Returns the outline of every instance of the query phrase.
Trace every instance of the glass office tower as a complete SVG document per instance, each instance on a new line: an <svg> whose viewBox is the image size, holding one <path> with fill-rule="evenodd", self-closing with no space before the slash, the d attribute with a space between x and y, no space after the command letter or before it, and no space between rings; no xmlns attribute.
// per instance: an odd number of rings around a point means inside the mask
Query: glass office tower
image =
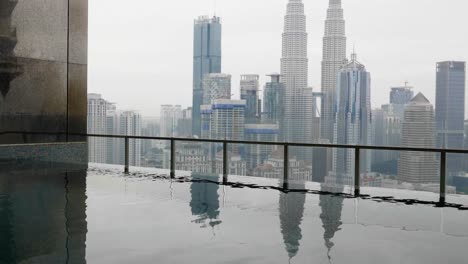
<svg viewBox="0 0 468 264"><path fill-rule="evenodd" d="M199 17L194 24L194 40L193 75L193 101L192 124L192 134L200 136L201 134L201 118L200 107L203 103L203 80L205 75L211 73L221 73L221 26L219 17L207 18L209 17Z"/></svg>

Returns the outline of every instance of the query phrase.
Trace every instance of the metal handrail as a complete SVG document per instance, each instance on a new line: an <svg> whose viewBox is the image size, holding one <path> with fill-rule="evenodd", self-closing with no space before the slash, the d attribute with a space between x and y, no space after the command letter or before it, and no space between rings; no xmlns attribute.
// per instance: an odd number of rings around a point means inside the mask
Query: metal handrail
<svg viewBox="0 0 468 264"><path fill-rule="evenodd" d="M456 149L427 148L407 147L370 146L364 145L321 144L311 143L274 142L264 141L253 141L239 140L217 139L184 138L170 137L159 137L143 136L121 135L90 134L76 133L31 132L30 132L7 131L5 132L0 132L0 135L12 134L31 135L62 135L83 137L116 138L125 140L125 173L129 172L129 139L146 140L155 140L170 141L171 152L170 171L171 178L175 178L175 149L177 142L219 143L223 145L223 181L227 182L228 178L228 148L229 144L260 145L280 146L284 147L284 182L286 187L289 179L289 147L329 148L351 149L355 151L355 175L354 184L355 196L360 196L360 156L362 150L376 150L395 151L440 153L440 203L445 203L446 199L446 174L447 154L468 154L468 150Z"/></svg>

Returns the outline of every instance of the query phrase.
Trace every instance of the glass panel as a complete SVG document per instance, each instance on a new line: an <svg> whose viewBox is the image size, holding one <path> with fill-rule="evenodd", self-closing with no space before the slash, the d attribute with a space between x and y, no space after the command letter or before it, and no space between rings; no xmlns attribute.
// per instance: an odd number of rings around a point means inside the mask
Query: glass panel
<svg viewBox="0 0 468 264"><path fill-rule="evenodd" d="M367 152L370 156L371 162L370 171L364 171L365 168L361 168L361 193L373 196L386 197L386 199L414 199L422 201L439 201L440 183L440 155L435 153L427 152L374 150L372 151L362 151L362 155Z"/></svg>
<svg viewBox="0 0 468 264"><path fill-rule="evenodd" d="M467 175L468 167L468 154L448 154L447 157L447 202L457 204L461 204L468 207L468 173Z"/></svg>

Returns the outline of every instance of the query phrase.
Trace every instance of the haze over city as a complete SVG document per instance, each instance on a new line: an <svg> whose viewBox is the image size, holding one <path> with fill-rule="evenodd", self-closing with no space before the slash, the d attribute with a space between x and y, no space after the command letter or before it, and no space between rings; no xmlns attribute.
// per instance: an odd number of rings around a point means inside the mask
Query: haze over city
<svg viewBox="0 0 468 264"><path fill-rule="evenodd" d="M240 75L246 73L259 74L261 87L267 81L266 74L280 71L281 39L286 4L284 0L229 1L218 0L216 6L212 0L192 1L167 1L163 4L147 0L133 0L129 9L128 1L116 0L90 1L89 34L89 91L100 93L123 108L137 110L147 116L159 116L160 104L180 104L185 107L190 106L192 98L193 38L193 20L201 15L220 15L223 28L223 48L222 71L231 74L234 97L238 97ZM435 102L435 65L437 61L451 60L468 61L468 37L459 28L468 23L468 18L464 13L468 6L468 2L461 0L450 0L450 6L445 1L425 0L404 1L362 0L356 6L356 0L342 0L346 22L346 33L348 40L348 58L354 44L359 59L372 75L372 106L377 107L388 102L390 87L403 85L407 80L416 92L422 91L431 102ZM324 24L328 0L304 1L307 20L309 71L309 85L320 91L320 78Z"/></svg>

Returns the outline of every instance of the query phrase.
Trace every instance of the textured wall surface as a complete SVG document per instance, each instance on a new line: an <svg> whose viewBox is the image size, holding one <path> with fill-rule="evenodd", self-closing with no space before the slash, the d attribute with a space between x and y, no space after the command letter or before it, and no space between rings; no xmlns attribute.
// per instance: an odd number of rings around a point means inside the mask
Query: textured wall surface
<svg viewBox="0 0 468 264"><path fill-rule="evenodd" d="M87 0L18 0L14 1L6 1L0 5L0 48L3 63L0 69L0 131L21 131L74 133L86 131L87 91L87 19L88 5ZM31 143L57 142L66 141L66 136L30 136L26 138L18 135L2 135L0 139L0 144Z"/></svg>

